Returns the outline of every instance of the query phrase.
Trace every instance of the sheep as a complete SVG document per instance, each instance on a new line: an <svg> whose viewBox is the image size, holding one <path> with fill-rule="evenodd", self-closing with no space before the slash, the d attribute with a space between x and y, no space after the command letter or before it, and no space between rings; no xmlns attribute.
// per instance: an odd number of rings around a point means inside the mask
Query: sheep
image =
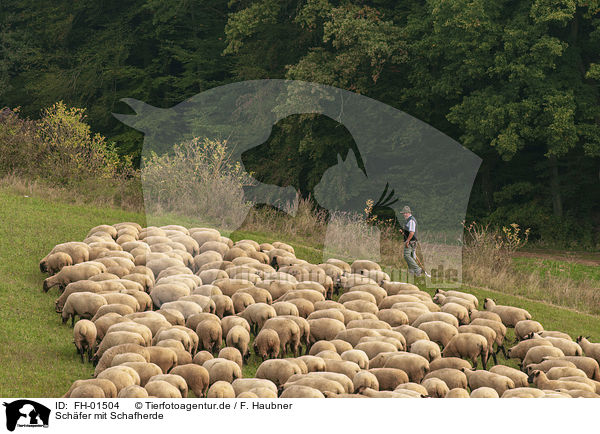
<svg viewBox="0 0 600 434"><path fill-rule="evenodd" d="M153 301L155 306L159 308L165 303L172 301L175 301L184 296L190 295L191 291L186 285L179 283L158 283L151 289L150 295Z"/></svg>
<svg viewBox="0 0 600 434"><path fill-rule="evenodd" d="M75 325L73 330L74 342L78 353L80 354L82 364L84 361L84 353L87 353L88 361L91 361L93 352L96 344L97 330L95 324L88 320L83 319L78 321Z"/></svg>
<svg viewBox="0 0 600 434"><path fill-rule="evenodd" d="M140 386L140 378L136 371L133 368L124 366L116 366L114 367L110 367L98 374L97 379L105 379L109 380L114 383L118 393L122 389L128 386L136 385Z"/></svg>
<svg viewBox="0 0 600 434"><path fill-rule="evenodd" d="M505 376L484 370L470 370L462 367L462 371L466 376L471 390L474 390L480 387L489 387L495 390L501 397L505 391L509 389L514 389L515 387L513 380Z"/></svg>
<svg viewBox="0 0 600 434"><path fill-rule="evenodd" d="M194 364L187 364L174 367L169 374L182 376L190 389L194 394L198 398L205 396L209 386L209 373L205 367Z"/></svg>
<svg viewBox="0 0 600 434"><path fill-rule="evenodd" d="M159 398L182 398L180 391L176 387L169 383L162 380L158 380L147 383L144 387L150 396L153 396Z"/></svg>
<svg viewBox="0 0 600 434"><path fill-rule="evenodd" d="M471 315L471 320L470 325L477 325L486 326L492 328L496 333L496 345L497 347L496 354L501 351L505 358L509 358L504 345L504 341L507 331L506 327L502 322L491 319L481 318L473 318L473 315Z"/></svg>
<svg viewBox="0 0 600 434"><path fill-rule="evenodd" d="M299 373L299 367L284 359L270 359L262 362L257 369L255 377L269 380L278 387L284 385L290 377L296 373Z"/></svg>
<svg viewBox="0 0 600 434"><path fill-rule="evenodd" d="M77 388L87 384L96 386L100 388L103 392L105 398L113 398L117 397L118 392L113 382L107 379L87 379L85 380L77 380L73 383L69 389L62 397L67 398L71 397L71 393Z"/></svg>
<svg viewBox="0 0 600 434"><path fill-rule="evenodd" d="M251 378L240 378L235 380L231 383L236 395L237 396L244 392L252 391L259 388L271 390L274 393L276 398L277 391L277 387L274 383L270 381L265 379Z"/></svg>
<svg viewBox="0 0 600 434"><path fill-rule="evenodd" d="M305 319L301 317L292 315L283 315L279 317L288 319L296 323L299 328L300 332L300 345L304 344L306 347L306 352L307 354L310 346L310 326L309 322ZM335 344L337 349L339 347ZM299 349L301 353L301 348L299 348ZM340 352L338 349L338 353Z"/></svg>
<svg viewBox="0 0 600 434"><path fill-rule="evenodd" d="M235 398L236 396L235 392L231 384L225 381L218 381L213 384L209 387L207 394L207 398Z"/></svg>
<svg viewBox="0 0 600 434"><path fill-rule="evenodd" d="M250 294L246 293L241 293L237 292L231 296L231 298L233 305L234 312L239 313L243 312L247 307L255 303L254 298Z"/></svg>
<svg viewBox="0 0 600 434"><path fill-rule="evenodd" d="M528 379L533 384L540 389L545 390L567 389L570 390L588 390L595 393L595 387L588 384L576 381L566 380L549 380L545 373L543 371L535 370L530 375Z"/></svg>
<svg viewBox="0 0 600 434"><path fill-rule="evenodd" d="M209 352L204 350L196 353L193 358L192 363L202 366L206 361L214 358L214 356Z"/></svg>
<svg viewBox="0 0 600 434"><path fill-rule="evenodd" d="M391 352L397 351L397 347L393 344L377 340L376 341L366 342L361 342L354 346L354 349L364 351L371 360L380 353ZM380 339L379 337L374 339Z"/></svg>
<svg viewBox="0 0 600 434"><path fill-rule="evenodd" d="M223 358L215 358L206 361L203 366L203 367L207 369L209 374L209 381L210 385L217 381L226 381L230 383L238 378L242 378L242 371L239 365L235 362L231 360Z"/></svg>
<svg viewBox="0 0 600 434"><path fill-rule="evenodd" d="M417 354L396 352L397 353L390 353L388 357L384 356L380 361L378 358L381 354L369 362L369 367L380 367L383 362L383 367L395 368L400 369L406 372L412 382L420 383L424 377L430 370L429 363L427 359Z"/></svg>
<svg viewBox="0 0 600 434"><path fill-rule="evenodd" d="M553 346L550 342L545 339L541 338L537 338L533 338L520 341L518 344L509 349L508 354L510 358L516 358L522 361L525 357L528 351L532 348L538 346L542 346L551 347ZM527 364L522 365L526 366Z"/></svg>
<svg viewBox="0 0 600 434"><path fill-rule="evenodd" d="M490 387L487 387L483 386L485 387L480 387L473 390L472 391L470 395L470 398L499 398L499 396L495 389L494 389Z"/></svg>
<svg viewBox="0 0 600 434"><path fill-rule="evenodd" d="M342 360L340 355L335 351L327 350L315 354L316 357L319 357L326 360Z"/></svg>
<svg viewBox="0 0 600 434"><path fill-rule="evenodd" d="M494 299L486 298L484 302L484 309L498 314L501 318L504 325L508 327L514 327L519 321L528 320L532 318L530 313L523 309L510 306L495 305Z"/></svg>
<svg viewBox="0 0 600 434"><path fill-rule="evenodd" d="M591 343L587 338L582 336L578 336L576 341L580 346L584 352L586 357L594 358L600 364L600 343Z"/></svg>
<svg viewBox="0 0 600 434"><path fill-rule="evenodd" d="M441 356L445 357L452 356L471 359L471 360L475 369L477 366L477 359L480 355L484 371L486 369L487 369L488 345L486 338L478 334L472 333L459 333L450 340L444 349Z"/></svg>
<svg viewBox="0 0 600 434"><path fill-rule="evenodd" d="M451 339L460 332L453 326L445 322L441 321L431 321L419 324L418 328L426 332L430 340L439 344L443 347L445 347Z"/></svg>
<svg viewBox="0 0 600 434"><path fill-rule="evenodd" d="M467 325L470 321L469 315L469 311L463 306L455 303L450 302L445 304L441 308L441 312L448 313L456 317L461 325Z"/></svg>
<svg viewBox="0 0 600 434"><path fill-rule="evenodd" d="M143 362L126 362L117 366L126 366L131 368L135 370L139 376L140 380L139 386L144 387L151 377L158 375L163 373L162 369L157 365L153 363Z"/></svg>
<svg viewBox="0 0 600 434"><path fill-rule="evenodd" d="M526 366L533 363L540 363L544 358L548 356L555 357L565 357L564 353L560 349L553 346L537 346L528 350L522 362L522 366Z"/></svg>
<svg viewBox="0 0 600 434"><path fill-rule="evenodd" d="M157 334L161 328L168 328L172 326L161 314L155 314L159 316L152 316L134 317L130 318L133 322L144 325L150 329L153 335Z"/></svg>
<svg viewBox="0 0 600 434"><path fill-rule="evenodd" d="M174 339L182 343L184 349L190 353L194 351L194 347L198 345L199 338L196 333L189 329L185 327L181 326L174 326L160 330L154 337L153 339L154 345L164 339Z"/></svg>
<svg viewBox="0 0 600 434"><path fill-rule="evenodd" d="M455 389L450 389L448 393L445 396L445 398L470 398L469 392L467 390L460 388L453 388Z"/></svg>
<svg viewBox="0 0 600 434"><path fill-rule="evenodd" d="M323 398L325 397L322 392L314 388L308 386L296 385L291 385L285 389L282 393L280 397L283 398Z"/></svg>
<svg viewBox="0 0 600 434"><path fill-rule="evenodd" d="M73 264L76 264L84 262L89 261L89 254L90 246L85 243L81 242L68 242L66 243L58 244L51 250L48 256L55 253L59 252L63 252L67 254L72 258ZM43 272L47 270L41 270Z"/></svg>
<svg viewBox="0 0 600 434"><path fill-rule="evenodd" d="M496 365L490 369L490 372L505 376L511 379L515 385L515 387L528 387L528 375L516 369L507 366L501 365Z"/></svg>
<svg viewBox="0 0 600 434"><path fill-rule="evenodd" d="M588 377L589 378L600 382L600 368L598 362L594 359L590 357L584 356L565 356L560 358L562 360L571 362L578 368L585 372ZM554 357L549 357L546 359L554 359Z"/></svg>
<svg viewBox="0 0 600 434"><path fill-rule="evenodd" d="M343 352L340 356L343 359L341 360L350 361L357 364L360 369L368 369L369 365L369 358L367 354L363 351L358 349L351 349ZM373 388L377 390L377 388L371 387Z"/></svg>
<svg viewBox="0 0 600 434"><path fill-rule="evenodd" d="M420 324L427 322L434 321L442 321L454 326L457 330L459 326L458 319L452 315L448 313L442 312L431 312L420 315L411 325L418 328Z"/></svg>
<svg viewBox="0 0 600 434"><path fill-rule="evenodd" d="M149 356L149 361L159 366L163 373L167 373L172 368L178 364L178 360L177 353L173 349L165 347L152 346L147 348Z"/></svg>
<svg viewBox="0 0 600 434"><path fill-rule="evenodd" d="M347 324L345 321L345 317L343 311L339 309L333 308L327 308L329 309L316 310L309 315L308 314L307 320L311 320L323 318L329 318L337 320L345 324Z"/></svg>
<svg viewBox="0 0 600 434"><path fill-rule="evenodd" d="M132 386L128 386L120 390L117 397L120 398L145 398L149 396L147 390L141 386L133 385Z"/></svg>
<svg viewBox="0 0 600 434"><path fill-rule="evenodd" d="M116 366L128 362L148 362L141 354L133 353L121 353L123 354L118 354L113 357L111 364L111 366Z"/></svg>
<svg viewBox="0 0 600 434"><path fill-rule="evenodd" d="M256 333L263 328L264 323L268 320L277 316L275 309L271 306L265 303L256 303L249 306L242 312L238 315L243 318L246 319L250 326L252 331Z"/></svg>
<svg viewBox="0 0 600 434"><path fill-rule="evenodd" d="M371 279L362 276L357 279L346 279L345 284L348 288L348 292L353 292L358 291L363 292L367 292L371 294L377 299L375 304L379 306L387 295L388 295L385 289L384 289L379 286Z"/></svg>
<svg viewBox="0 0 600 434"><path fill-rule="evenodd" d="M551 368L556 367L565 367L576 368L576 365L570 361L557 359L545 360L540 363L536 364L531 364L526 366L524 371L529 374L535 370L540 370L546 372L548 372Z"/></svg>
<svg viewBox="0 0 600 434"><path fill-rule="evenodd" d="M476 306L479 304L479 301L476 296L475 296L471 294L460 291L452 290L445 291L441 289L437 289L435 295L440 294L449 297L457 297L469 300Z"/></svg>
<svg viewBox="0 0 600 434"><path fill-rule="evenodd" d="M361 369L356 363L349 361L339 360L325 359L326 371L330 372L339 373L347 376L348 378L353 379L354 375L358 373Z"/></svg>
<svg viewBox="0 0 600 434"><path fill-rule="evenodd" d="M450 390L457 388L464 389L466 390L468 383L466 375L461 371L457 369L451 368L441 368L430 372L424 377L424 381L430 378L437 378L445 382Z"/></svg>
<svg viewBox="0 0 600 434"><path fill-rule="evenodd" d="M57 253L50 254L40 261L40 271L44 272L48 272L51 276L59 272L64 267L73 265L73 260L70 255L64 252L55 252Z"/></svg>
<svg viewBox="0 0 600 434"><path fill-rule="evenodd" d="M581 356L583 353L581 346L577 343L567 339L548 336L545 339L551 343L554 347L558 348L567 356ZM598 352L599 356L600 356L600 351Z"/></svg>
<svg viewBox="0 0 600 434"><path fill-rule="evenodd" d="M303 318L307 318L315 309L314 304L310 301L305 299L299 298L288 299L287 301L293 304L297 307L299 312L299 316Z"/></svg>
<svg viewBox="0 0 600 434"><path fill-rule="evenodd" d="M306 374L310 371L308 371L308 367L305 362L301 359L297 358L288 358L287 360L292 363L296 365L299 369L301 374Z"/></svg>
<svg viewBox="0 0 600 434"><path fill-rule="evenodd" d="M150 354L149 350L145 347L141 346L137 344L121 344L114 347L109 348L102 356L98 361L94 373L94 377L96 377L104 370L111 366L112 360L117 354L130 353L135 353L140 354L144 357L146 361L150 361Z"/></svg>
<svg viewBox="0 0 600 434"><path fill-rule="evenodd" d="M122 304L128 306L135 312L140 310L140 306L136 298L130 295L122 293L104 293L106 294L101 294L106 300L108 304Z"/></svg>
<svg viewBox="0 0 600 434"><path fill-rule="evenodd" d="M77 292L85 292L98 293L103 291L102 285L96 282L89 280L80 280L82 281L73 282L68 285L60 296L56 299L55 304L55 309L57 313L61 313L67 299L70 294Z"/></svg>
<svg viewBox="0 0 600 434"><path fill-rule="evenodd" d="M360 339L365 336L382 336L375 330L364 328L354 328L340 331L335 337L335 339L339 339L350 343L353 347L357 345Z"/></svg>
<svg viewBox="0 0 600 434"><path fill-rule="evenodd" d="M137 333L144 338L145 346L151 345L152 341L152 334L151 330L147 327L141 324L136 323L132 321L128 321L126 322L122 322L111 325L107 330L107 334L118 331L127 331Z"/></svg>
<svg viewBox="0 0 600 434"><path fill-rule="evenodd" d="M222 329L220 323L217 321L209 319L210 320L205 320L199 323L196 329L196 332L200 340L199 348L202 350L206 350L210 352L214 352L220 349L222 341Z"/></svg>
<svg viewBox="0 0 600 434"><path fill-rule="evenodd" d="M163 316L164 316L167 321L172 325L185 325L185 319L182 313L176 310L172 309L160 309L155 311Z"/></svg>
<svg viewBox="0 0 600 434"><path fill-rule="evenodd" d="M441 353L440 348L437 343L427 340L418 340L413 342L409 350L411 353L419 355L425 358L429 362L430 362L438 358L442 357ZM453 354L448 353L449 356Z"/></svg>
<svg viewBox="0 0 600 434"><path fill-rule="evenodd" d="M90 320L95 321L102 316L109 313L117 313L123 316L134 313L134 310L129 306L118 303L114 304L108 304L100 306L94 315Z"/></svg>
<svg viewBox="0 0 600 434"><path fill-rule="evenodd" d="M226 343L228 347L233 347L237 348L240 352L243 360L247 360L249 356L249 351L250 335L247 329L242 326L237 325L230 329L226 337Z"/></svg>
<svg viewBox="0 0 600 434"><path fill-rule="evenodd" d="M136 344L141 346L145 346L146 344L143 337L139 334L134 332L124 331L115 331L107 334L106 335L99 345L97 350L93 357L93 361L98 361L102 356L105 351L112 347L123 344Z"/></svg>
<svg viewBox="0 0 600 434"><path fill-rule="evenodd" d="M448 393L450 389L448 387L445 382L437 378L431 378L422 381L421 385L426 388L427 392L430 397L437 398L444 398Z"/></svg>
<svg viewBox="0 0 600 434"><path fill-rule="evenodd" d="M553 337L562 338L568 340L573 340L570 335L567 334L562 332L556 331L551 331L543 330L537 333L543 338L549 337Z"/></svg>
<svg viewBox="0 0 600 434"><path fill-rule="evenodd" d="M408 325L401 325L403 326L394 327L393 330L397 331L403 335L406 343L405 346L410 347L415 341L420 340L428 340L429 338L426 332L422 330L412 326Z"/></svg>
<svg viewBox="0 0 600 434"><path fill-rule="evenodd" d="M387 323L378 319L374 318L376 319L370 318L363 318L359 320L353 320L347 323L346 329L358 328L362 328L391 330L391 326Z"/></svg>
<svg viewBox="0 0 600 434"><path fill-rule="evenodd" d="M107 304L106 300L100 295L92 293L82 292L76 292L69 295L61 312L62 322L63 324L67 322L70 317L73 327L75 320L75 316L79 316L81 318L92 319L100 308L101 307Z"/></svg>
<svg viewBox="0 0 600 434"><path fill-rule="evenodd" d="M310 326L310 342L313 343L319 340L331 340L337 337L340 332L346 330L345 324L341 321L329 318L321 318L317 319L308 321Z"/></svg>
<svg viewBox="0 0 600 434"><path fill-rule="evenodd" d="M519 341L525 339L526 336L532 333L537 333L543 331L543 326L539 322L531 320L523 320L516 323L514 329L515 327L515 338Z"/></svg>
<svg viewBox="0 0 600 434"><path fill-rule="evenodd" d="M378 306L374 303L364 300L353 300L349 301L343 302L343 306L347 309L359 312L368 312L376 315L379 310Z"/></svg>
<svg viewBox="0 0 600 434"><path fill-rule="evenodd" d="M258 334L254 340L253 347L256 355L262 358L262 360L276 358L278 357L280 349L280 341L278 333L274 330L270 329L262 329Z"/></svg>
<svg viewBox="0 0 600 434"><path fill-rule="evenodd" d="M260 288L266 289L271 295L273 299L278 299L282 296L289 291L294 290L297 284L293 282L280 280L270 279L265 279L262 281L257 283L256 286Z"/></svg>
<svg viewBox="0 0 600 434"><path fill-rule="evenodd" d="M378 319L387 323L392 327L396 327L402 325L408 324L409 319L406 313L396 309L380 309L376 314Z"/></svg>
<svg viewBox="0 0 600 434"><path fill-rule="evenodd" d="M268 320L264 323L263 329L271 329L276 331L279 337L280 345L280 353L283 357L286 354L287 348L296 356L298 356L300 341L300 329L296 323L292 320L287 318L276 317ZM311 331L312 333L312 326Z"/></svg>
<svg viewBox="0 0 600 434"><path fill-rule="evenodd" d="M429 365L430 371L447 368L451 368L460 370L464 367L468 369L472 369L472 365L467 361L463 359L456 357L445 357L434 360Z"/></svg>
<svg viewBox="0 0 600 434"><path fill-rule="evenodd" d="M203 308L198 304L196 302L179 299L180 300L164 303L161 306L162 309L172 309L177 310L182 313L182 314L186 320L191 316L197 313L203 312ZM198 297L197 295L193 297Z"/></svg>
<svg viewBox="0 0 600 434"><path fill-rule="evenodd" d="M278 316L287 315L299 316L299 312L297 307L293 304L288 302L277 302L272 305L276 312Z"/></svg>
<svg viewBox="0 0 600 434"><path fill-rule="evenodd" d="M494 360L494 363L497 364L497 357L495 352L493 346L496 340L496 332L488 326L476 325L472 325L461 325L458 330L459 333L473 333L482 335L487 340L488 344L488 354L491 354Z"/></svg>
<svg viewBox="0 0 600 434"><path fill-rule="evenodd" d="M286 382L283 386L284 391L290 387L299 386L305 386L310 387L319 391L324 394L326 392L330 392L338 394L346 392L344 388L339 382L323 377L314 376L309 373L301 378L296 379L294 382Z"/></svg>
<svg viewBox="0 0 600 434"><path fill-rule="evenodd" d="M527 387L525 388L518 388L506 390L501 396L501 398L541 398L545 396L545 392L535 388Z"/></svg>
<svg viewBox="0 0 600 434"><path fill-rule="evenodd" d="M426 388L420 384L414 383L415 382L411 382L407 383L399 384L394 391L400 392L403 391L410 391L418 393L421 397L425 397L428 396L428 392Z"/></svg>
<svg viewBox="0 0 600 434"><path fill-rule="evenodd" d="M363 270L368 271L374 270L381 271L381 267L375 262L368 260L355 260L350 266L351 272L354 273L358 273Z"/></svg>
<svg viewBox="0 0 600 434"><path fill-rule="evenodd" d="M557 380L563 377L576 376L580 376L587 377L586 373L578 368L572 367L551 367L546 373L547 377L551 380Z"/></svg>

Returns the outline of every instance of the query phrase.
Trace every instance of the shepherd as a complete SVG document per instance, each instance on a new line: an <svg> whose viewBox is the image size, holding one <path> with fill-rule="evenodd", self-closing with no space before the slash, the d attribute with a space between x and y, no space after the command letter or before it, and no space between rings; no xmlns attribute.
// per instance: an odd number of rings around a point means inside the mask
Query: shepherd
<svg viewBox="0 0 600 434"><path fill-rule="evenodd" d="M416 249L418 241L417 234L417 222L411 211L410 206L404 206L402 210L405 221L403 229L404 243L404 258L408 266L408 273L413 274L417 277L420 277L422 273L429 277L422 267L417 264L418 258L416 254Z"/></svg>

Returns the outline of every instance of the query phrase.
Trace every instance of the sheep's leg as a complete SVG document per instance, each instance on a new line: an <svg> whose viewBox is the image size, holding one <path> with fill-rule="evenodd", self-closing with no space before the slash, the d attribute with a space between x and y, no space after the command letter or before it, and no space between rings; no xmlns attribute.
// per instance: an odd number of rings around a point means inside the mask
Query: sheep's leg
<svg viewBox="0 0 600 434"><path fill-rule="evenodd" d="M475 369L477 369L478 362L477 361L477 357L476 357L472 359L473 367Z"/></svg>
<svg viewBox="0 0 600 434"><path fill-rule="evenodd" d="M505 359L508 359L509 358L505 348L504 345L501 345L500 347L504 356Z"/></svg>
<svg viewBox="0 0 600 434"><path fill-rule="evenodd" d="M72 329L74 327L75 319L75 315L72 315L71 318L71 325Z"/></svg>
<svg viewBox="0 0 600 434"><path fill-rule="evenodd" d="M487 370L487 365L486 361L487 357L484 358L483 354L481 354L481 359L484 371L485 370Z"/></svg>
<svg viewBox="0 0 600 434"><path fill-rule="evenodd" d="M495 366L496 365L498 364L497 357L496 353L492 350L491 353L492 357L494 361Z"/></svg>

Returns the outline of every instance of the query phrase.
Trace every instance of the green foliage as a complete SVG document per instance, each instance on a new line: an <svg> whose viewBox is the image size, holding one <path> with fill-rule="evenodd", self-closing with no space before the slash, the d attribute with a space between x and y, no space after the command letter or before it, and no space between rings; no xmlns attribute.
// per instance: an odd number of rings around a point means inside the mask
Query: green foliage
<svg viewBox="0 0 600 434"><path fill-rule="evenodd" d="M9 107L20 107L23 115L36 118L42 109L62 100L67 106L85 107L91 128L114 142L119 153L140 162L142 135L115 120L110 113L129 110L118 101L124 97L136 98L158 107L170 107L197 93L233 81L267 78L287 78L329 84L360 93L398 108L436 127L484 159L472 196L469 217L504 222L510 215L525 219L517 222L528 227L526 220L552 213L557 221L572 221L592 240L600 230L598 171L600 163L600 27L598 0L536 0L530 3L499 0L358 1L354 0L220 0L209 2L163 2L158 0L53 2L4 0L0 5L0 100ZM264 159L252 159L258 176L269 176L269 159L287 162L278 172L289 175L303 196L308 196L326 167L336 162L328 156L341 148L334 129L327 130L327 122L309 115L284 121ZM531 185L531 190L507 199L505 193L514 185ZM532 237L552 237L552 231L542 233L538 222ZM16 136L27 150L26 131ZM25 163L8 168L26 171ZM275 155L275 142L283 144Z"/></svg>

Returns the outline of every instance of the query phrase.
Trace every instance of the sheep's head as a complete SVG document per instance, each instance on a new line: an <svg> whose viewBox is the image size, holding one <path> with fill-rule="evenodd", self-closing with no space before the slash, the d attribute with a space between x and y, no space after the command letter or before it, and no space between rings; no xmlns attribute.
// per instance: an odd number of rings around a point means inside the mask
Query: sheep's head
<svg viewBox="0 0 600 434"><path fill-rule="evenodd" d="M538 370L534 370L529 376L528 378L528 382L530 383L534 383L536 379L538 379L540 376L542 372L543 371Z"/></svg>
<svg viewBox="0 0 600 434"><path fill-rule="evenodd" d="M489 309L495 306L495 303L493 299L489 298L485 298L484 303L484 309Z"/></svg>

